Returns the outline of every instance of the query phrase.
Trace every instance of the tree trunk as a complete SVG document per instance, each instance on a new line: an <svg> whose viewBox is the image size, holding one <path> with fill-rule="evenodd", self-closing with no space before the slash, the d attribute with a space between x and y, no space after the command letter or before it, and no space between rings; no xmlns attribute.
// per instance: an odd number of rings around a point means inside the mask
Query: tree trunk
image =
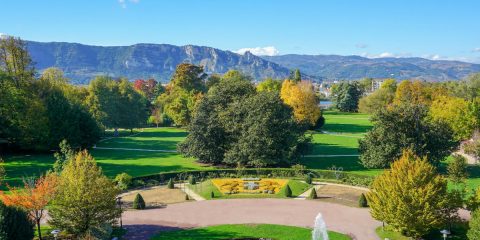
<svg viewBox="0 0 480 240"><path fill-rule="evenodd" d="M36 220L38 235L38 239L41 240L42 240L41 231L40 220L38 217Z"/></svg>

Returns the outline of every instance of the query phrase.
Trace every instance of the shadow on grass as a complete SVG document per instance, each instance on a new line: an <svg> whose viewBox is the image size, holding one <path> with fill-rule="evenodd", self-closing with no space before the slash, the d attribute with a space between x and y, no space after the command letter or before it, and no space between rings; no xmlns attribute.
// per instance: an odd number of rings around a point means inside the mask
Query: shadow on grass
<svg viewBox="0 0 480 240"><path fill-rule="evenodd" d="M329 123L327 122L322 128L322 130L331 132L344 133L365 133L370 130L373 126L369 126L357 124L353 124L335 123Z"/></svg>

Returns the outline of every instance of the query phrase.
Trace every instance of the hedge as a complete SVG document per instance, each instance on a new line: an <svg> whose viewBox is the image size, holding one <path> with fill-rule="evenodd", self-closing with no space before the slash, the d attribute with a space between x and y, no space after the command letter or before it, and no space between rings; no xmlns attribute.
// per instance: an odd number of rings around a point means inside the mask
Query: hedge
<svg viewBox="0 0 480 240"><path fill-rule="evenodd" d="M191 177L201 181L205 179L222 178L258 177L265 178L304 178L307 174L312 176L314 178L324 180L332 180L339 183L356 186L368 187L375 177L340 171L324 170L302 169L302 170L287 168L248 168L246 169L223 169L201 170L180 171L168 172L164 172L156 174L136 177L133 178L133 187L152 186L164 184L171 179L176 182L185 182Z"/></svg>

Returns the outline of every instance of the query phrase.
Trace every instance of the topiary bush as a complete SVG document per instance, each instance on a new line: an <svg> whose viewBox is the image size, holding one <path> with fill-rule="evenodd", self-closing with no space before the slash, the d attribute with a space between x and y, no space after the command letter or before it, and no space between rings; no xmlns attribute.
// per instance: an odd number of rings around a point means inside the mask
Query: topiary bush
<svg viewBox="0 0 480 240"><path fill-rule="evenodd" d="M145 209L146 205L144 200L142 196L138 193L135 198L133 204L133 208L138 210L142 210Z"/></svg>
<svg viewBox="0 0 480 240"><path fill-rule="evenodd" d="M288 184L287 184L285 188L284 194L286 195L284 196L289 198L292 197L292 191Z"/></svg>
<svg viewBox="0 0 480 240"><path fill-rule="evenodd" d="M364 194L362 193L359 198L359 207L365 208L363 207L368 207L368 203L366 198Z"/></svg>
<svg viewBox="0 0 480 240"><path fill-rule="evenodd" d="M305 182L308 184L312 184L312 176L309 174L307 174L305 178Z"/></svg>
<svg viewBox="0 0 480 240"><path fill-rule="evenodd" d="M310 193L308 198L311 199L317 199L317 195L315 187L313 187Z"/></svg>
<svg viewBox="0 0 480 240"><path fill-rule="evenodd" d="M187 193L185 196L185 200L188 201L191 199L189 197Z"/></svg>
<svg viewBox="0 0 480 240"><path fill-rule="evenodd" d="M212 199L216 196L215 195L213 191L212 191L210 195Z"/></svg>
<svg viewBox="0 0 480 240"><path fill-rule="evenodd" d="M194 176L192 175L190 175L189 178L189 184L191 185L195 185L196 184L196 180Z"/></svg>
<svg viewBox="0 0 480 240"><path fill-rule="evenodd" d="M26 212L20 209L12 207L6 206L0 201L0 239L11 240L9 239L22 240L29 240L33 239L34 235L34 224L29 218Z"/></svg>
<svg viewBox="0 0 480 240"><path fill-rule="evenodd" d="M170 178L168 183L167 186L169 189L174 189L174 183L172 178Z"/></svg>

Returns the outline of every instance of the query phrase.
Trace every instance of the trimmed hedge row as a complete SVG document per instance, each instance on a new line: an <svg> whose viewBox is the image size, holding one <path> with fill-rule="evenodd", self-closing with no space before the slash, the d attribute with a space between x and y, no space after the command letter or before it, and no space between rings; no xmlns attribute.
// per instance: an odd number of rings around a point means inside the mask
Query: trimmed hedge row
<svg viewBox="0 0 480 240"><path fill-rule="evenodd" d="M148 186L153 186L167 183L171 179L176 182L186 182L189 178L193 178L199 181L216 178L231 178L250 177L273 178L305 178L305 176L309 175L313 178L331 180L350 185L368 187L374 179L373 177L348 172L328 170L299 169L281 168L250 168L246 169L223 169L201 170L166 172L150 175L141 176L133 178L133 187Z"/></svg>

